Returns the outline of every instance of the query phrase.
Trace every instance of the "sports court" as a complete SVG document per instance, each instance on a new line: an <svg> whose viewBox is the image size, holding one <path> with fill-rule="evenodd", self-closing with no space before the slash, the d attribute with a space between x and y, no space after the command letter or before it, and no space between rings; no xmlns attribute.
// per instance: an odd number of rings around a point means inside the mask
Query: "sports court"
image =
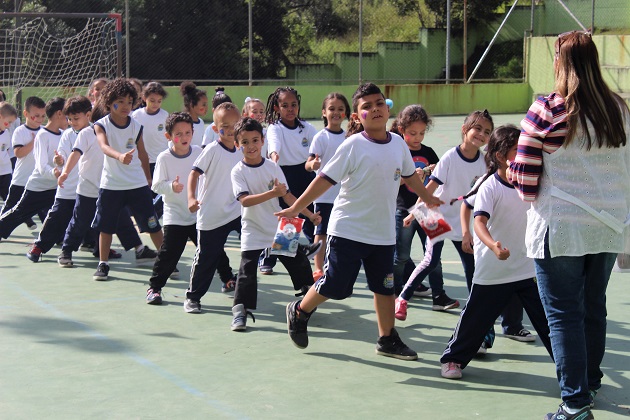
<svg viewBox="0 0 630 420"><path fill-rule="evenodd" d="M323 304L309 324L310 346L304 350L295 349L286 333L285 305L294 298L289 278L280 264L273 276L259 276L259 300L255 323L249 322L245 333L230 332L232 299L221 293L218 278L202 301L203 313L196 315L183 313L182 302L194 249L190 243L180 263L181 280L169 281L164 291L164 304L158 307L144 304L151 265L137 266L131 251L113 263L109 282L95 282L91 278L98 261L81 250L74 255L75 269L58 268L56 247L35 265L24 257L35 234L21 225L10 239L0 244L0 419L139 419L162 418L213 419L281 419L285 418L368 419L397 418L444 419L515 417L535 420L556 409L561 400L553 364L540 343L519 343L498 335L494 346L483 359L474 360L464 371L464 378L458 381L440 378L439 358L455 326L460 309L447 312L432 312L430 299L413 298L407 321L397 323L398 331L407 344L419 353L419 361L408 362L377 356L374 351L377 332L372 299L361 274L351 299ZM605 375L594 413L597 419L625 418L630 414L630 326L628 322L630 274L613 273L608 290L608 331L607 352L602 365ZM464 116L434 118L434 127L424 139L439 155L460 142L459 131ZM462 266L452 245L445 245L443 257L444 280L450 295L464 303L467 294ZM239 241L232 235L226 249L234 269L239 266ZM495 124L518 123L523 115L496 115ZM411 257L418 262L423 250L416 240ZM150 243L148 236L142 235L144 243ZM113 247L121 250L116 238Z"/></svg>

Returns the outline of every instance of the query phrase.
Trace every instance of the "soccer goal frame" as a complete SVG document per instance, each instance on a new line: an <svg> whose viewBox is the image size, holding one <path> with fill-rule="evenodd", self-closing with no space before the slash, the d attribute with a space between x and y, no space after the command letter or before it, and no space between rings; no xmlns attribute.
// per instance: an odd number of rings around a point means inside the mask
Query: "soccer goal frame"
<svg viewBox="0 0 630 420"><path fill-rule="evenodd" d="M4 54L0 78L0 87L7 89L7 97L12 99L17 107L21 107L23 89L34 86L44 89L42 97L76 94L77 90L87 86L91 80L101 77L110 78L121 77L123 65L122 28L122 14L116 13L41 13L5 12L0 14L0 19L4 21L15 19L13 29L9 29L7 24L3 30L7 33L4 46L0 45ZM79 75L73 74L67 78L63 76L47 77L30 76L28 80L31 84L25 85L25 81L21 79L21 75L25 73L30 74L30 67L35 67L31 63L39 59L33 52L24 50L28 47L27 41L20 38L18 30L22 30L29 22L34 22L38 19L42 20L44 28L48 29L47 24L52 19L60 21L75 19L81 19L86 20L86 29L91 24L96 26L93 32L102 28L103 33L98 35L83 34L84 29L72 36L58 38L47 32L43 33L54 43L56 48L60 48L63 56L65 46L58 46L68 39L81 36L101 37L108 40L97 47L104 48L96 54L99 58L94 59L90 69ZM61 58L51 58L47 57L40 60L53 60L55 64L63 64ZM74 54L81 54L82 50L73 50ZM14 38L9 46L9 36ZM23 57L28 55L30 60ZM108 62L102 64L103 59ZM110 50L115 47L115 51Z"/></svg>

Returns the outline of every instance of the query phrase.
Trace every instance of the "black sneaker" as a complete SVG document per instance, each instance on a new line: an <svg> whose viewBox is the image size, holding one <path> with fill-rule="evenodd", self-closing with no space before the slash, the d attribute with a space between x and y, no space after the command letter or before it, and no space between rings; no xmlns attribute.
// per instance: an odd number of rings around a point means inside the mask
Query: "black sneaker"
<svg viewBox="0 0 630 420"><path fill-rule="evenodd" d="M171 274L170 274L169 278L174 280L178 280L180 277L180 272L178 268L176 266L175 268Z"/></svg>
<svg viewBox="0 0 630 420"><path fill-rule="evenodd" d="M432 288L428 287L421 283L414 291L414 296L425 297L431 296L432 292Z"/></svg>
<svg viewBox="0 0 630 420"><path fill-rule="evenodd" d="M304 254L309 260L314 258L314 257L319 251L321 248L322 244L321 240L317 242L312 244L306 245L299 244L298 247L298 252L300 252Z"/></svg>
<svg viewBox="0 0 630 420"><path fill-rule="evenodd" d="M26 220L25 223L29 230L35 230L37 227L36 223L30 218Z"/></svg>
<svg viewBox="0 0 630 420"><path fill-rule="evenodd" d="M31 248L27 253L26 255L28 259L35 263L37 263L41 258L42 253L43 253L42 249L38 246L34 244L33 244Z"/></svg>
<svg viewBox="0 0 630 420"><path fill-rule="evenodd" d="M150 288L150 289L147 290L146 301L147 304L157 305L161 305L162 303L161 290L156 289L156 290Z"/></svg>
<svg viewBox="0 0 630 420"><path fill-rule="evenodd" d="M432 310L437 311L445 311L451 309L457 308L460 306L459 301L449 298L444 291L440 296L433 298L433 303Z"/></svg>
<svg viewBox="0 0 630 420"><path fill-rule="evenodd" d="M222 293L227 293L234 292L235 290L236 282L237 280L236 276L234 276L226 282L222 283L221 290Z"/></svg>
<svg viewBox="0 0 630 420"><path fill-rule="evenodd" d="M301 301L302 300L289 303L286 308L287 324L289 336L296 347L303 349L308 346L307 324L310 317L314 311L309 314L301 310L298 310L298 306Z"/></svg>
<svg viewBox="0 0 630 420"><path fill-rule="evenodd" d="M595 419L591 411L590 406L586 406L582 408L575 414L571 414L566 411L566 406L563 402L556 413L549 413L545 416L545 420L586 420Z"/></svg>
<svg viewBox="0 0 630 420"><path fill-rule="evenodd" d="M62 252L58 257L58 263L60 267L68 268L73 267L72 254L72 253L62 251Z"/></svg>
<svg viewBox="0 0 630 420"><path fill-rule="evenodd" d="M109 271L110 268L108 264L104 263L99 263L97 270L94 274L93 276L93 280L100 281L104 281L108 279L108 275Z"/></svg>
<svg viewBox="0 0 630 420"><path fill-rule="evenodd" d="M80 246L80 250L86 252L94 253L95 248L95 244L91 243L82 243Z"/></svg>
<svg viewBox="0 0 630 420"><path fill-rule="evenodd" d="M393 327L389 336L382 336L377 339L376 354L379 355L396 358L402 360L417 360L418 356L416 352L411 349L405 344L401 340L395 328Z"/></svg>
<svg viewBox="0 0 630 420"><path fill-rule="evenodd" d="M142 250L138 252L137 250L135 254L137 263L148 262L152 262L156 259L157 255L157 252L151 249L147 246L143 246Z"/></svg>

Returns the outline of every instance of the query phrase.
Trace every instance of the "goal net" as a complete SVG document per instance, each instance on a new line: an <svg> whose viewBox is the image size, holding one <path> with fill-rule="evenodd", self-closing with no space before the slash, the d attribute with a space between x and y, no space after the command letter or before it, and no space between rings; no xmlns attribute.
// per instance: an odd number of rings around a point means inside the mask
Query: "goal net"
<svg viewBox="0 0 630 420"><path fill-rule="evenodd" d="M19 107L24 97L35 95L47 100L56 96L66 97L77 94L86 94L88 86L92 80L100 77L113 78L121 73L121 20L119 14L66 14L2 13L0 23L0 48L3 59L0 63L0 86L4 90L8 100Z"/></svg>

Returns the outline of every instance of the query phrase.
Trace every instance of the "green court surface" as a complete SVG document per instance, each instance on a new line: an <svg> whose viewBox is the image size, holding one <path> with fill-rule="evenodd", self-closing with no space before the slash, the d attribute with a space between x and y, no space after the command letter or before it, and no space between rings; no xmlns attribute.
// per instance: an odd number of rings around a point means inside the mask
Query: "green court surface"
<svg viewBox="0 0 630 420"><path fill-rule="evenodd" d="M282 419L289 418L346 419L415 418L419 419L510 418L541 419L545 413L556 410L560 401L554 366L539 340L534 343L519 343L499 335L486 356L472 361L459 382L440 378L439 358L457 322L460 308L447 313L431 311L431 299L415 298L410 302L408 319L396 326L403 340L420 354L419 361L408 362L377 356L374 351L377 334L372 298L361 272L351 299L325 302L310 319L310 346L302 351L293 346L286 333L285 304L295 299L289 278L280 263L273 276L260 276L256 324L249 319L247 332L238 333L230 331L232 296L221 293L218 275L202 301L203 313L195 315L183 312L182 303L194 250L190 243L179 265L182 280L170 280L164 291L165 304L153 307L144 303L151 265L137 266L132 252L124 253L123 259L112 262L109 282L96 282L91 279L98 261L86 252L75 253L75 269L60 268L55 261L60 249L54 248L36 265L24 256L36 234L21 225L9 239L0 242L0 419ZM605 374L594 412L596 419L624 418L630 414L630 347L628 315L630 307L630 274L613 273L608 290L608 331L607 352L602 365ZM462 266L453 247L447 244L442 258L446 291L463 304L467 296ZM441 155L448 147L458 144L462 117L439 117L425 141ZM231 235L226 247L233 268L239 266L239 240ZM497 116L498 123L517 123L522 116ZM412 254L414 261L421 260L422 248L416 241ZM150 243L148 235L141 235L146 245ZM114 249L121 249L114 238Z"/></svg>

